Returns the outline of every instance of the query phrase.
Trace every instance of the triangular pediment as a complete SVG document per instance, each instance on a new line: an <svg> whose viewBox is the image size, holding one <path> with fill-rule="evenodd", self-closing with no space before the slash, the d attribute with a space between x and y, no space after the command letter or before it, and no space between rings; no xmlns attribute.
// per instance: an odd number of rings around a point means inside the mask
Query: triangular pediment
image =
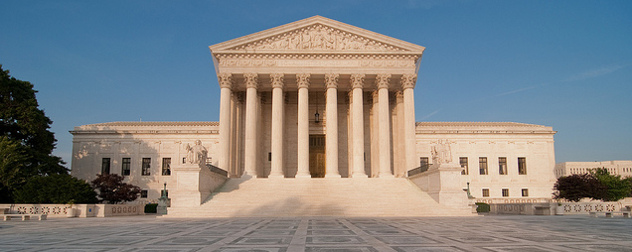
<svg viewBox="0 0 632 252"><path fill-rule="evenodd" d="M210 46L211 52L216 53L286 53L305 52L356 53L360 52L369 53L405 53L422 54L424 47L413 44L353 26L319 16L309 18L225 42Z"/></svg>

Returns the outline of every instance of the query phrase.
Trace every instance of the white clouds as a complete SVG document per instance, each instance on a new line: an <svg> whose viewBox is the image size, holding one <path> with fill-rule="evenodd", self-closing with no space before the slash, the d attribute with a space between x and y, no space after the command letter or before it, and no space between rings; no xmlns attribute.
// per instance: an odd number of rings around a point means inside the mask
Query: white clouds
<svg viewBox="0 0 632 252"><path fill-rule="evenodd" d="M588 79L602 76L610 74L627 66L625 65L613 65L611 66L607 66L599 68L589 70L572 76L564 80L563 82L568 82L579 81Z"/></svg>

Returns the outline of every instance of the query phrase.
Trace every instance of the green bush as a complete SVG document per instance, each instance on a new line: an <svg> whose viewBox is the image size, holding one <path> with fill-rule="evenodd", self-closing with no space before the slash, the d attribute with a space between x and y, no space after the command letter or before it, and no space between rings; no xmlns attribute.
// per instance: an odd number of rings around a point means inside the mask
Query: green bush
<svg viewBox="0 0 632 252"><path fill-rule="evenodd" d="M147 213L157 213L157 208L158 204L152 203L148 204L146 204L145 207L144 212Z"/></svg>
<svg viewBox="0 0 632 252"><path fill-rule="evenodd" d="M486 213L490 212L490 205L486 203L476 203L477 207L478 206L476 210L478 214L479 213Z"/></svg>
<svg viewBox="0 0 632 252"><path fill-rule="evenodd" d="M96 193L88 183L84 181L66 174L55 174L57 175L41 176L32 177L27 180L26 184L14 192L14 199L16 203L34 203L43 204L47 203L58 204L66 204L70 202L79 203L97 203Z"/></svg>

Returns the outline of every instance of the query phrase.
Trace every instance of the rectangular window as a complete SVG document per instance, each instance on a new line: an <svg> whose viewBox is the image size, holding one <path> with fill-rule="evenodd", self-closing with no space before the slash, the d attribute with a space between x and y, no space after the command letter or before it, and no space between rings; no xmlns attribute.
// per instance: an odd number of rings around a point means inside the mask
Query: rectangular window
<svg viewBox="0 0 632 252"><path fill-rule="evenodd" d="M485 157L479 157L479 169L480 175L487 175L488 173L487 158Z"/></svg>
<svg viewBox="0 0 632 252"><path fill-rule="evenodd" d="M460 165L462 169L461 175L467 175L469 174L468 159L467 157L460 157L459 159Z"/></svg>
<svg viewBox="0 0 632 252"><path fill-rule="evenodd" d="M518 163L519 175L526 175L527 173L526 161L526 157L519 157L518 159Z"/></svg>
<svg viewBox="0 0 632 252"><path fill-rule="evenodd" d="M171 158L163 158L162 163L162 175L167 176L171 175L170 164L171 166Z"/></svg>
<svg viewBox="0 0 632 252"><path fill-rule="evenodd" d="M150 167L151 163L151 158L143 158L142 161L142 174L140 175L146 176L151 175Z"/></svg>
<svg viewBox="0 0 632 252"><path fill-rule="evenodd" d="M489 189L485 188L486 189L482 189L482 196L485 197L489 197Z"/></svg>
<svg viewBox="0 0 632 252"><path fill-rule="evenodd" d="M422 170L426 169L427 171L429 164L429 158L427 157L420 157L420 166Z"/></svg>
<svg viewBox="0 0 632 252"><path fill-rule="evenodd" d="M502 189L502 197L509 197L509 189L508 189L504 188L506 189Z"/></svg>
<svg viewBox="0 0 632 252"><path fill-rule="evenodd" d="M122 158L122 170L121 174L124 176L126 176L130 175L131 158Z"/></svg>
<svg viewBox="0 0 632 252"><path fill-rule="evenodd" d="M528 189L522 189L522 197L528 197L529 196Z"/></svg>
<svg viewBox="0 0 632 252"><path fill-rule="evenodd" d="M110 158L102 158L102 167L101 174L110 174Z"/></svg>
<svg viewBox="0 0 632 252"><path fill-rule="evenodd" d="M182 164L185 164L186 162L186 157L182 158Z"/></svg>
<svg viewBox="0 0 632 252"><path fill-rule="evenodd" d="M147 198L148 192L147 190L141 190L140 197L141 198Z"/></svg>
<svg viewBox="0 0 632 252"><path fill-rule="evenodd" d="M500 157L498 158L499 166L499 174L502 175L507 175L507 161L506 157Z"/></svg>

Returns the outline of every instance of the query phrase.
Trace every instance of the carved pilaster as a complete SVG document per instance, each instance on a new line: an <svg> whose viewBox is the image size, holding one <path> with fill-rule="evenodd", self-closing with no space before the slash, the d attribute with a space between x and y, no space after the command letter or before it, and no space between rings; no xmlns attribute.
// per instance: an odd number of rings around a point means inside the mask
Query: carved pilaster
<svg viewBox="0 0 632 252"><path fill-rule="evenodd" d="M282 73L272 73L271 75L270 73L271 84L272 88L284 88L284 74Z"/></svg>
<svg viewBox="0 0 632 252"><path fill-rule="evenodd" d="M218 76L218 81L221 89L222 88L227 88L232 89L233 82L231 73L220 73Z"/></svg>
<svg viewBox="0 0 632 252"><path fill-rule="evenodd" d="M391 76L391 74L378 74L376 77L376 84L378 89L386 88L388 89Z"/></svg>
<svg viewBox="0 0 632 252"><path fill-rule="evenodd" d="M255 90L258 86L258 75L255 73L245 73L244 76L247 89L248 88L255 88Z"/></svg>
<svg viewBox="0 0 632 252"><path fill-rule="evenodd" d="M351 83L352 89L358 88L362 89L364 84L364 82L365 74L352 74L350 78L351 79Z"/></svg>
<svg viewBox="0 0 632 252"><path fill-rule="evenodd" d="M403 74L400 80L401 85L402 89L413 88L415 87L417 75L415 74Z"/></svg>
<svg viewBox="0 0 632 252"><path fill-rule="evenodd" d="M336 88L337 90L338 84L339 74L335 73L327 73L329 74L325 74L325 81L326 87L327 89L332 88Z"/></svg>
<svg viewBox="0 0 632 252"><path fill-rule="evenodd" d="M308 88L310 84L310 74L308 73L298 73L300 74L296 74L298 88Z"/></svg>

